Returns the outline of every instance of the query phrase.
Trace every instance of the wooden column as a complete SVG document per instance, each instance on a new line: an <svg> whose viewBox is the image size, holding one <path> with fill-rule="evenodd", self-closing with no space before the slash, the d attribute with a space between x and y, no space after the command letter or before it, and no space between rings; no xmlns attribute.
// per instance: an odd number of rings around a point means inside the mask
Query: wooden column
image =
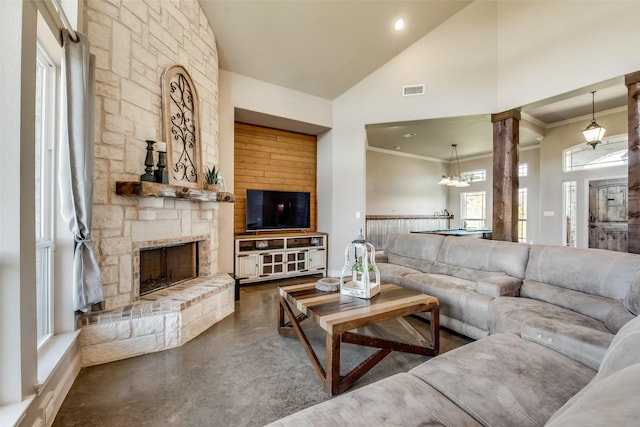
<svg viewBox="0 0 640 427"><path fill-rule="evenodd" d="M493 125L493 211L492 222L493 240L518 241L518 191L519 187L518 166L518 153L520 110L510 110L497 114L493 114L491 118Z"/></svg>
<svg viewBox="0 0 640 427"><path fill-rule="evenodd" d="M633 253L640 253L640 152L639 148L640 142L640 71L625 76L625 83L628 89L628 201L628 252Z"/></svg>

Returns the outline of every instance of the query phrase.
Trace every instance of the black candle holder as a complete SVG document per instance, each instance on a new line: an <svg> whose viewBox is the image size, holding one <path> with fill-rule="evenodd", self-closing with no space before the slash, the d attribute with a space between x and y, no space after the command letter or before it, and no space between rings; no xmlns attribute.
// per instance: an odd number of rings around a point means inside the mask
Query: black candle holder
<svg viewBox="0 0 640 427"><path fill-rule="evenodd" d="M166 152L158 151L158 159L157 168L154 172L155 176L155 182L159 183L168 184L168 173L166 169Z"/></svg>
<svg viewBox="0 0 640 427"><path fill-rule="evenodd" d="M146 140L147 146L147 151L145 159L145 173L140 176L140 180L143 181L155 182L155 177L153 171L154 160L153 159L153 145L156 142L152 140Z"/></svg>

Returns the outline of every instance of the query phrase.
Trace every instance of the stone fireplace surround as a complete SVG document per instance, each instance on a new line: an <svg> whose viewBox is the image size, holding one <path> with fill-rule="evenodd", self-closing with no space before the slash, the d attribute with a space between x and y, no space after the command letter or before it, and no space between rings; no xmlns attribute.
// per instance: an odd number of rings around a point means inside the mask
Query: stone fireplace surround
<svg viewBox="0 0 640 427"><path fill-rule="evenodd" d="M123 289L129 289L129 298L118 297L122 304L107 306L105 311L88 313L79 317L81 358L81 366L90 366L180 346L189 341L234 311L234 280L228 274L211 272L217 266L217 250L216 245L217 224L215 202L185 201L180 202L190 210L185 210L183 216L192 219L187 228L172 229L158 228L156 218L175 207L175 202L164 197L134 197L138 215L130 226L141 231L136 236L165 235L153 240L136 240L133 235L129 243L130 265L130 274L122 274L120 284ZM199 273L198 277L140 296L140 249L176 245L197 241ZM194 231L199 228L203 233L183 236L185 230Z"/></svg>
<svg viewBox="0 0 640 427"><path fill-rule="evenodd" d="M218 108L218 55L215 36L197 0L167 1L127 1L93 0L84 3L84 27L91 42L91 53L96 56L95 119L95 171L93 205L92 239L102 274L104 310L79 317L81 327L79 339L83 366L88 366L182 345L234 310L233 280L227 274L217 274L218 232L217 203L234 201L218 194L166 186L160 188L168 194L122 196L116 191L117 181L140 183L139 178L144 171L147 139L163 141L161 81L163 73L169 66L182 65L191 75L199 98L201 157L202 165L219 165ZM205 263L200 262L200 277L167 290L157 291L137 300L134 256L137 244L150 240L195 239L205 235L209 245L208 258L208 274L201 271Z"/></svg>

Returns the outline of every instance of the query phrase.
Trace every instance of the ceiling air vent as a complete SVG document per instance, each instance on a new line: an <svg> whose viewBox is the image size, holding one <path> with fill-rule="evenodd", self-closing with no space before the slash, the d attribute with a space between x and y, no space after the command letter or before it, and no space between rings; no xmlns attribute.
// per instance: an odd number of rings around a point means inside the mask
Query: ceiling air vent
<svg viewBox="0 0 640 427"><path fill-rule="evenodd" d="M419 85L403 86L403 96L405 96L424 95L425 91L425 87L424 83Z"/></svg>

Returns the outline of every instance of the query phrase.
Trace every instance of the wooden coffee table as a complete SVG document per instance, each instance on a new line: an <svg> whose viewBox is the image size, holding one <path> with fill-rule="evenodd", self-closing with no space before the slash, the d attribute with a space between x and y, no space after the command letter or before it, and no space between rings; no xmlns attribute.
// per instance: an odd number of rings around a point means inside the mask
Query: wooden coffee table
<svg viewBox="0 0 640 427"><path fill-rule="evenodd" d="M315 289L315 283L279 287L280 300L278 322L279 334L286 336L298 336L326 391L332 395L345 391L358 379L372 368L392 351L398 351L433 356L439 353L439 302L437 298L426 295L391 284L382 284L380 294L369 300L342 295L337 292L324 292ZM355 333L351 330L398 318L419 312L431 312L431 339L427 340L411 327L419 336L424 346L399 342ZM344 376L340 376L340 347L342 342L377 348L378 350ZM326 332L326 369L322 366L300 324L305 318L310 318ZM405 326L411 326L405 321Z"/></svg>

